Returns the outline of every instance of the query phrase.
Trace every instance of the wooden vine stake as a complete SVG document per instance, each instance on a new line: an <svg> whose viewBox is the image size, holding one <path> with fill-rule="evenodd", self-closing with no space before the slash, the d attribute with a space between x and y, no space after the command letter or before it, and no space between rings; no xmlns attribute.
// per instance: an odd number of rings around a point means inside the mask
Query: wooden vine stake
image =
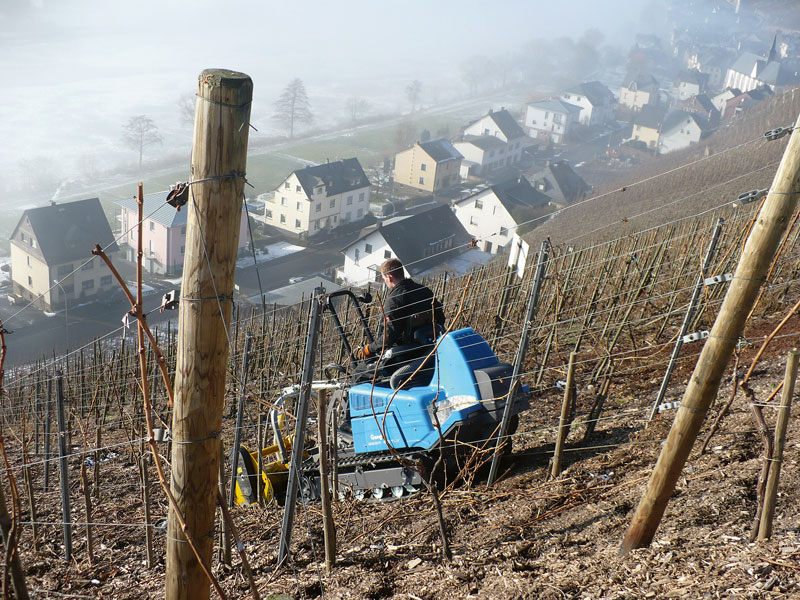
<svg viewBox="0 0 800 600"><path fill-rule="evenodd" d="M197 542L199 555L209 565L212 557L222 418L229 351L228 337L246 165L250 107L253 87L250 77L242 73L218 69L208 69L200 73L197 96L191 170L192 180L188 196L186 245L180 301L175 384L175 403L172 421L171 488L178 509L185 517L187 531ZM166 563L166 600L204 600L210 597L209 580L196 556L187 543L175 510L169 510Z"/></svg>
<svg viewBox="0 0 800 600"><path fill-rule="evenodd" d="M769 539L772 533L772 527L779 479L787 428L790 414L791 403L798 371L798 361L800 353L795 349L788 353L781 403L779 410L775 431L775 438L774 455L771 459L764 497L764 502L758 534L758 540Z"/></svg>
<svg viewBox="0 0 800 600"><path fill-rule="evenodd" d="M795 183L800 173L800 116L797 121L769 192L748 238L730 286L683 397L672 427L664 445L645 492L632 519L619 552L622 557L633 549L649 546L705 418L707 410L716 396L720 383L782 237L788 226L800 194Z"/></svg>

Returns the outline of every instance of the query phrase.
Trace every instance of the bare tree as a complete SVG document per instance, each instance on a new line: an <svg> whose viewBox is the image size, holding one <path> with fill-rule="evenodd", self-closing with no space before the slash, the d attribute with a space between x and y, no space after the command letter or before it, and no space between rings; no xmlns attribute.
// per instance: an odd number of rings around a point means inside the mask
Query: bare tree
<svg viewBox="0 0 800 600"><path fill-rule="evenodd" d="M180 95L177 101L177 104L179 112L179 119L182 125L191 125L194 123L195 111L195 105L196 101L195 94L190 93L186 93Z"/></svg>
<svg viewBox="0 0 800 600"><path fill-rule="evenodd" d="M406 94L411 104L411 112L415 111L420 98L422 87L422 83L418 80L413 80L406 88Z"/></svg>
<svg viewBox="0 0 800 600"><path fill-rule="evenodd" d="M357 97L352 97L347 100L346 107L347 111L352 123L355 124L369 105L363 98Z"/></svg>
<svg viewBox="0 0 800 600"><path fill-rule="evenodd" d="M143 152L145 147L154 144L161 144L162 140L158 132L158 128L150 118L144 115L138 115L130 118L128 122L124 127L123 141L131 148L138 150L139 154L139 168L141 169L143 161Z"/></svg>
<svg viewBox="0 0 800 600"><path fill-rule="evenodd" d="M275 112L272 118L288 128L289 132L289 137L292 138L294 133L295 123L309 123L313 121L313 115L310 109L310 105L303 81L298 78L294 78L287 86L279 98L275 103Z"/></svg>

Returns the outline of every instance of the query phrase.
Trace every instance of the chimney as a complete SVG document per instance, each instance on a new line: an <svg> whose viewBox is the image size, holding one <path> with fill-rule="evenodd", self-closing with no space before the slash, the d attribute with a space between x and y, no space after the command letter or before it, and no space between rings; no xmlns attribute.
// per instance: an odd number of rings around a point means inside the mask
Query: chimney
<svg viewBox="0 0 800 600"><path fill-rule="evenodd" d="M51 200L50 203L51 206L56 206L56 202L55 200Z"/></svg>

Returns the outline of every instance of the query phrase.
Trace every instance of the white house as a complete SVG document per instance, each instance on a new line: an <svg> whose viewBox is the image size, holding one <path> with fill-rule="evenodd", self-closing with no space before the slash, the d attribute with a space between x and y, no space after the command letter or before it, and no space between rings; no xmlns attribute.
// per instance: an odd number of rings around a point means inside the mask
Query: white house
<svg viewBox="0 0 800 600"><path fill-rule="evenodd" d="M688 70L679 74L677 81L677 96L679 101L684 101L692 97L697 96L705 92L708 80L708 76L696 70Z"/></svg>
<svg viewBox="0 0 800 600"><path fill-rule="evenodd" d="M725 90L711 97L711 101L714 106L720 113L724 112L728 101L741 95L741 90L732 88L726 88Z"/></svg>
<svg viewBox="0 0 800 600"><path fill-rule="evenodd" d="M463 136L491 136L510 144L518 139L522 144L527 138L525 132L508 111L504 108L498 111L489 110L487 114L469 124L464 129Z"/></svg>
<svg viewBox="0 0 800 600"><path fill-rule="evenodd" d="M558 98L552 98L528 103L525 119L525 125L528 129L530 136L541 139L548 139L555 143L563 143L564 139L568 134L572 125L578 122L581 107Z"/></svg>
<svg viewBox="0 0 800 600"><path fill-rule="evenodd" d="M614 95L608 87L598 81L591 81L582 83L568 89L561 96L562 100L581 108L579 119L582 124L589 126L601 126L614 120L614 106L616 102Z"/></svg>
<svg viewBox="0 0 800 600"><path fill-rule="evenodd" d="M592 189L583 178L579 176L565 160L547 161L543 169L531 176L531 183L537 190L546 194L554 205L561 207L585 199Z"/></svg>
<svg viewBox="0 0 800 600"><path fill-rule="evenodd" d="M531 224L536 218L545 214L551 198L539 191L525 177L518 177L502 183L493 185L454 202L453 209L458 219L472 238L477 240L477 247L487 253L502 254L519 227L525 224Z"/></svg>
<svg viewBox="0 0 800 600"><path fill-rule="evenodd" d="M357 158L350 158L339 161L326 163L294 171L275 189L272 199L268 197L265 203L264 222L299 236L312 236L326 229L333 229L344 223L360 220L368 213L370 198L370 183Z"/></svg>
<svg viewBox="0 0 800 600"><path fill-rule="evenodd" d="M448 205L439 205L430 210L412 215L395 217L364 229L358 239L341 250L345 257L344 265L337 273L337 280L346 285L363 285L381 280L379 269L381 263L390 258L397 258L403 263L406 273L410 276L427 271L469 249L471 238Z"/></svg>
<svg viewBox="0 0 800 600"><path fill-rule="evenodd" d="M696 143L709 135L713 131L707 119L698 113L677 110L668 114L662 124L659 140L659 153L666 153L684 148Z"/></svg>

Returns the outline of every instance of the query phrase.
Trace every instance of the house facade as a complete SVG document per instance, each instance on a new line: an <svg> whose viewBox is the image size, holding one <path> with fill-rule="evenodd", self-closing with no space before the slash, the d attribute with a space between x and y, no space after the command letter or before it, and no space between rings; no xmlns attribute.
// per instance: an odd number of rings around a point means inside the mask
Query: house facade
<svg viewBox="0 0 800 600"><path fill-rule="evenodd" d="M677 81L677 95L678 101L685 101L692 97L702 94L706 91L708 77L696 70L689 70L679 74Z"/></svg>
<svg viewBox="0 0 800 600"><path fill-rule="evenodd" d="M662 123L666 113L665 109L659 106L649 105L645 105L633 119L631 136L627 141L633 141L642 143L649 149L657 151L659 145L659 141Z"/></svg>
<svg viewBox="0 0 800 600"><path fill-rule="evenodd" d="M550 197L539 191L525 177L519 177L486 188L453 203L453 211L470 236L477 241L478 248L487 253L502 254L521 224L529 224L550 202Z"/></svg>
<svg viewBox="0 0 800 600"><path fill-rule="evenodd" d="M151 273L163 275L181 275L183 267L186 239L186 223L189 208L185 207L179 210L166 203L168 191L144 195L143 212L145 217L142 223L143 257L143 269ZM117 201L120 211L118 219L121 229L118 237L123 259L136 263L138 243L138 204L135 198L129 197ZM238 246L240 250L248 244L247 217L246 211L242 210Z"/></svg>
<svg viewBox="0 0 800 600"><path fill-rule="evenodd" d="M371 185L357 158L349 159L312 166L292 172L265 201L264 222L300 237L311 237L323 231L337 228L342 224L362 219L368 213Z"/></svg>
<svg viewBox="0 0 800 600"><path fill-rule="evenodd" d="M711 133L712 129L707 119L696 113L678 110L668 114L663 122L658 144L660 154L682 149L697 143Z"/></svg>
<svg viewBox="0 0 800 600"><path fill-rule="evenodd" d="M564 139L569 133L573 125L579 122L581 107L558 98L546 99L528 103L525 118L525 125L531 137L544 140L548 140L558 144L563 143Z"/></svg>
<svg viewBox="0 0 800 600"><path fill-rule="evenodd" d="M506 109L496 111L490 110L487 114L465 126L461 140L453 143L456 150L464 156L461 166L461 178L476 177L484 177L491 173L513 166L520 162L524 149L531 145L532 141L521 127Z"/></svg>
<svg viewBox="0 0 800 600"><path fill-rule="evenodd" d="M31 303L41 310L48 311L67 306L74 301L84 300L112 289L116 284L109 270L100 258L91 256L92 247L96 242L112 257L118 249L99 199L93 198L62 204L57 204L25 210L11 235L10 240L13 292L15 297Z"/></svg>
<svg viewBox="0 0 800 600"><path fill-rule="evenodd" d="M407 275L411 276L429 270L451 258L465 252L469 247L470 237L449 206L440 205L430 210L412 215L391 218L363 230L359 238L341 250L345 257L343 267L337 271L337 280L346 285L362 286L372 282L381 282L379 266L388 258L398 258L403 264Z"/></svg>
<svg viewBox="0 0 800 600"><path fill-rule="evenodd" d="M460 169L463 156L446 138L425 142L418 142L408 149L400 152L395 156L394 178L395 182L417 189L433 193L456 184L460 181Z"/></svg>
<svg viewBox="0 0 800 600"><path fill-rule="evenodd" d="M598 81L591 81L582 83L567 90L561 95L561 99L569 103L581 107L579 122L585 126L598 127L614 121L614 106L616 102L614 95L605 85Z"/></svg>
<svg viewBox="0 0 800 600"><path fill-rule="evenodd" d="M659 104L659 84L652 75L640 75L627 78L620 89L619 104L633 110L641 110L646 104Z"/></svg>

